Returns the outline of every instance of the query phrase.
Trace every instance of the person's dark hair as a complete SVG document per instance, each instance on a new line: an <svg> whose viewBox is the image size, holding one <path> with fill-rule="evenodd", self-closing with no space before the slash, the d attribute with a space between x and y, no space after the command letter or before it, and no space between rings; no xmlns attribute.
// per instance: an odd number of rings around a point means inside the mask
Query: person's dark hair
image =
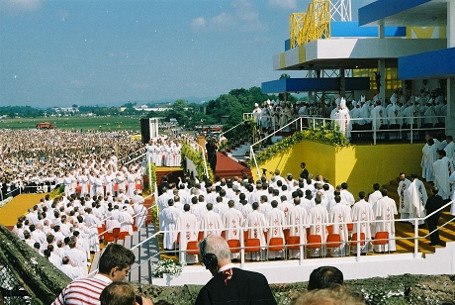
<svg viewBox="0 0 455 305"><path fill-rule="evenodd" d="M348 184L345 182L344 181L341 185L341 188L346 190L347 188L348 190Z"/></svg>
<svg viewBox="0 0 455 305"><path fill-rule="evenodd" d="M114 267L119 267L121 270L133 264L135 260L135 256L133 252L121 245L113 243L115 244L109 244L101 256L99 262L99 272L103 274L109 274Z"/></svg>
<svg viewBox="0 0 455 305"><path fill-rule="evenodd" d="M129 283L123 282L113 282L104 288L100 295L100 301L101 305L132 305L136 304L136 296L135 292L133 288Z"/></svg>
<svg viewBox="0 0 455 305"><path fill-rule="evenodd" d="M359 197L360 199L364 199L365 197L365 192L364 191L360 191L359 193Z"/></svg>
<svg viewBox="0 0 455 305"><path fill-rule="evenodd" d="M314 269L310 275L308 286L309 291L317 289L331 289L336 288L343 285L344 283L343 273L337 268L333 266L321 266L321 267Z"/></svg>
<svg viewBox="0 0 455 305"><path fill-rule="evenodd" d="M380 184L378 183L374 183L373 185L373 189L376 191L380 189Z"/></svg>
<svg viewBox="0 0 455 305"><path fill-rule="evenodd" d="M382 197L383 195L384 197L388 195L388 190L384 188L381 190Z"/></svg>

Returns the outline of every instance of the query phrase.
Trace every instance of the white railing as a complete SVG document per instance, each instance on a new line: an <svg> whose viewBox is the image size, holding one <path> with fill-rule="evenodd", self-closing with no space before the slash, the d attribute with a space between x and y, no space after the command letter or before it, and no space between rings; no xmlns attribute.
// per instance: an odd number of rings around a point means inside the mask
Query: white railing
<svg viewBox="0 0 455 305"><path fill-rule="evenodd" d="M419 240L426 240L431 234L440 229L455 221L455 217L454 217L444 224L435 230L423 236L419 236L419 222L427 220L431 216L443 210L455 202L451 201L440 208L436 211L424 217L419 218L384 220L358 221L331 223L316 223L318 224L307 223L299 225L289 225L275 226L272 228L289 229L295 227L299 227L299 231L304 230L316 225L323 226L332 226L353 224L356 229L352 232L362 232L360 229L362 224L366 223L370 226L372 233L372 238L363 240L359 238L355 241L350 240L342 242L349 248L353 245L349 246L351 244L356 244L356 251L355 255L358 262L359 261L362 253L360 245L365 241L366 254L370 253L371 243L374 239L374 235L376 223L393 223L394 227L397 222L411 222L414 226L414 231L413 236L407 237L397 237L393 238L389 236L388 240L403 241L409 240L414 242L413 257L418 259L419 255ZM240 250L240 261L242 268L245 262L245 242L243 232L252 228L266 231L270 227L253 227L243 226L237 228L240 232L239 236L240 246L236 248ZM306 257L306 245L312 245L305 242L301 242L298 244L291 244L300 246L300 251L299 258L301 263ZM321 247L321 251L329 245L331 245L322 239ZM169 231L163 230L159 232L166 234L171 232L177 236L178 231ZM180 244L184 241L182 239L185 234L181 234L188 231L182 231L180 235L181 239ZM192 232L192 234L199 235L197 233L210 230L197 230L196 232ZM233 228L228 229L219 229L218 231L223 231L236 230ZM269 246L259 246L266 251ZM283 246L283 251L286 252L286 243ZM167 251L168 252L174 252L179 250ZM350 249L349 249L348 256L350 256ZM209 231L216 231L212 229Z"/></svg>
<svg viewBox="0 0 455 305"><path fill-rule="evenodd" d="M374 145L377 145L378 136L382 135L389 138L394 137L395 139L408 140L412 143L414 142L415 135L420 135L419 132L423 132L445 130L446 118L445 116L435 116L431 117L397 117L394 119L398 122L414 121L418 122L429 119L435 119L438 121L444 120L444 126L438 127L437 123L431 127L422 127L420 123L410 124L382 124L379 126L385 126L388 128L378 126L370 119L358 118L354 119L350 119L350 129L351 139L354 139L353 135L371 134ZM250 159L252 159L259 178L261 176L258 165L256 161L254 148L269 138L274 136L279 132L295 124L295 131L306 129L315 129L320 126L325 126L327 125L336 126L336 120L314 116L300 116L282 127L272 132L265 137L254 143L250 147ZM365 126L368 128L362 129L352 129L353 125L361 127ZM380 121L389 121L390 119L384 118Z"/></svg>

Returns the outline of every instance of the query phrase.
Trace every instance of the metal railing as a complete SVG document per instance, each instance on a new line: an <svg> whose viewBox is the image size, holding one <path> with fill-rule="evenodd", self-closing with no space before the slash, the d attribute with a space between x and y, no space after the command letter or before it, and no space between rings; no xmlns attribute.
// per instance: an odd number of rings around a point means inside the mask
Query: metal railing
<svg viewBox="0 0 455 305"><path fill-rule="evenodd" d="M446 116L433 116L431 117L397 117L392 120L399 122L417 122L412 124L407 123L397 124L389 124L390 118L367 119L363 118L350 119L349 127L350 139L354 139L358 136L363 138L362 134L371 137L375 146L380 135L390 140L398 139L405 140L409 140L412 145L416 135L423 138L421 132L440 131L445 131ZM336 129L337 124L337 120L315 116L300 116L278 129L273 128L273 132L256 142L250 146L250 157L253 161L258 177L261 176L254 152L255 147L262 143L266 140L274 136L281 131L295 124L295 131L301 131L305 129L315 129L320 126L324 127L328 125ZM420 123L422 120L436 119L438 121L445 120L440 127L438 122L431 126L427 125L429 123ZM381 124L376 122L381 121ZM351 127L356 126L356 128Z"/></svg>
<svg viewBox="0 0 455 305"><path fill-rule="evenodd" d="M440 212L452 204L455 204L455 201L451 201L425 217L419 218L385 220L352 221L350 222L341 222L335 223L331 222L325 223L308 223L297 225L287 225L273 226L273 228L288 229L298 227L300 231L313 226L319 226L323 227L353 224L356 229L354 229L353 233L362 232L361 225L367 223L371 228L375 227L376 223L387 223L395 225L398 222L411 222L414 226L414 232L413 236L407 237L396 237L394 238L389 236L388 240L403 241L409 240L414 242L413 257L418 259L419 255L419 240L426 240L431 234L455 221L455 216L444 224L440 226L435 230L423 236L419 236L419 222L424 221L435 214ZM236 249L240 249L240 263L243 268L245 261L245 251L248 247L245 246L245 242L243 232L252 229L257 229L265 231L271 228L269 227L257 227L241 226L236 228L220 229L217 231L224 231L237 230L241 233L239 235L240 246L236 247ZM356 258L359 262L362 252L361 245L364 241L366 249L366 254L372 251L367 250L373 245L371 243L374 239L374 230L372 228L372 238L359 239L343 241L340 243L351 244L356 244ZM300 262L301 264L306 257L306 246L312 243L301 242L298 244L291 244L300 246L300 252L299 256ZM197 236L199 232L216 231L212 229L210 230L198 230L194 232L187 230L195 236ZM172 233L177 236L178 231L170 231L162 230L161 233ZM328 243L322 239L321 248L325 248ZM265 251L270 245L261 246L259 246ZM182 232L188 232L186 231L181 231L180 238L182 239L184 235ZM283 246L283 251L287 250L285 242ZM181 239L180 244L183 243Z"/></svg>

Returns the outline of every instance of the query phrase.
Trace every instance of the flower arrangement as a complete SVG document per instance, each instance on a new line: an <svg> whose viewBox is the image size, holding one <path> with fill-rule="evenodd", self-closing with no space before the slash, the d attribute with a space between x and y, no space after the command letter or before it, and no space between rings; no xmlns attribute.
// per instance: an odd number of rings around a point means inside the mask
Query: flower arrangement
<svg viewBox="0 0 455 305"><path fill-rule="evenodd" d="M177 276L181 273L183 268L181 264L171 259L163 259L158 262L158 263L154 265L153 276L156 277L163 277L163 274L168 274L173 277Z"/></svg>
<svg viewBox="0 0 455 305"><path fill-rule="evenodd" d="M185 164L186 164L185 159L186 158L190 159L195 165L199 178L203 177L205 174L205 170L204 161L201 155L201 153L192 148L190 144L189 143L185 141L182 145L181 151L182 159L182 164ZM209 177L207 178L211 181L213 181L213 172L209 165L207 161L206 161ZM183 165L182 166L186 170L185 166Z"/></svg>
<svg viewBox="0 0 455 305"><path fill-rule="evenodd" d="M304 130L300 132L296 132L292 135L277 143L269 147L255 156L258 164L260 164L272 158L280 153L285 152L296 144L304 139L323 143L332 145L340 147L348 146L348 141L344 135L336 129L327 124L326 126L319 126L313 129ZM253 161L254 160L250 160L250 166L254 166Z"/></svg>

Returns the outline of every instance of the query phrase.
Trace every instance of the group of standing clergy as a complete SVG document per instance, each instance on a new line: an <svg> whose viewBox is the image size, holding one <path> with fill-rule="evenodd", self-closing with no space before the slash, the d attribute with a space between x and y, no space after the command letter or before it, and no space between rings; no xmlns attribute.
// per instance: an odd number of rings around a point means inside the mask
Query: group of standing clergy
<svg viewBox="0 0 455 305"><path fill-rule="evenodd" d="M252 180L235 177L231 179L221 179L215 183L208 181L187 180L178 184L171 183L157 199L160 212L160 230L164 232L163 237L164 250L174 251L179 249L181 261L187 263L197 263L197 255L189 255L186 251L188 242L195 242L209 235L219 235L230 241L258 239L262 250L256 254L251 254L251 260L262 260L267 252L268 259L285 258L284 249L280 251L266 251L272 239L281 239L283 245L287 242L289 237L299 237L299 243L306 246L308 235L320 235L323 246L329 234L340 234L341 246L331 248L331 256L342 256L348 254L347 245L353 233L364 233L367 241L372 240L376 232L388 232L391 241L381 249L395 251L395 229L394 216L398 213L395 201L389 197L387 190L379 190L379 184L374 184L374 191L369 197L367 202L365 192L359 192L359 200L355 201L354 196L349 192L347 183L343 183L335 188L319 174L314 181L312 175L296 180L289 174L283 178L278 170L268 182L264 176L255 184ZM309 251L311 256L326 255L326 246ZM288 253L290 258L299 258L300 250L293 250ZM367 250L367 246L362 246L362 250Z"/></svg>

